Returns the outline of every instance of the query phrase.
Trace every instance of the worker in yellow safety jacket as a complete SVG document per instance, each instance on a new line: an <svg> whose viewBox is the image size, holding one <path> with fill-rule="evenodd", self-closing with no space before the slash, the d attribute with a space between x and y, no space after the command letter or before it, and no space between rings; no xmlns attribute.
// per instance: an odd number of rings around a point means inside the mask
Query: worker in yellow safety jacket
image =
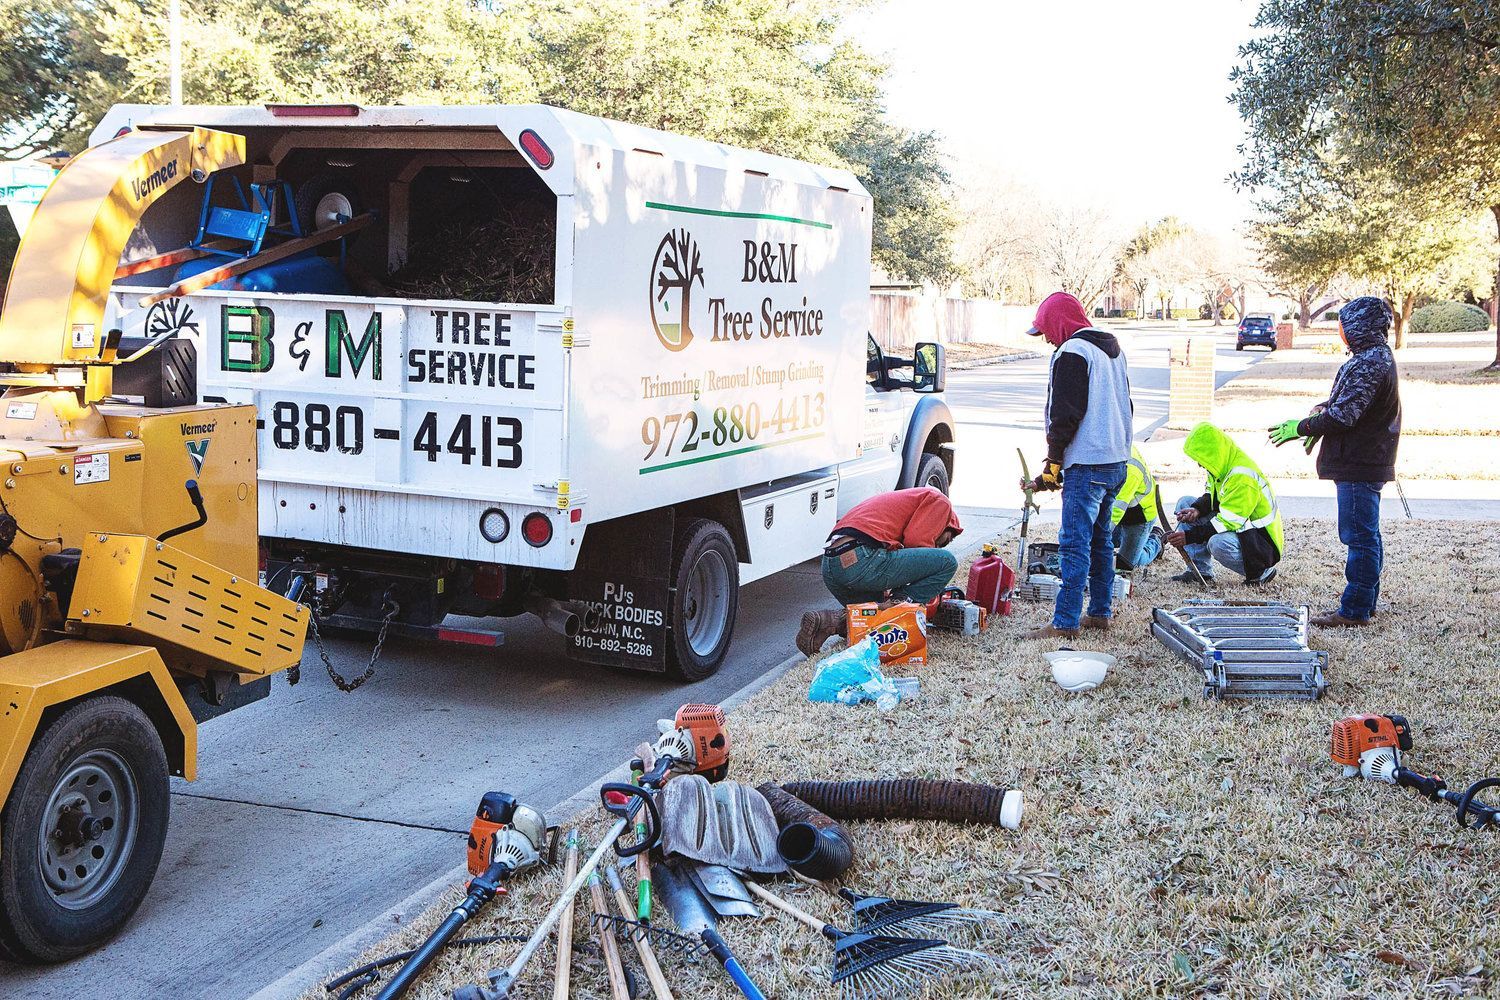
<svg viewBox="0 0 1500 1000"><path fill-rule="evenodd" d="M1184 453L1207 472L1207 490L1199 497L1184 497L1175 508L1180 529L1166 536L1165 541L1184 550L1198 571L1188 571L1172 579L1195 583L1199 575L1212 583L1215 560L1253 585L1269 582L1275 576L1284 548L1283 524L1277 500L1270 483L1252 459L1221 430L1209 423L1200 423L1184 442Z"/></svg>
<svg viewBox="0 0 1500 1000"><path fill-rule="evenodd" d="M1166 533L1159 524L1155 480L1138 447L1132 446L1124 483L1112 504L1113 544L1116 551L1116 569L1127 572L1149 565L1161 554Z"/></svg>

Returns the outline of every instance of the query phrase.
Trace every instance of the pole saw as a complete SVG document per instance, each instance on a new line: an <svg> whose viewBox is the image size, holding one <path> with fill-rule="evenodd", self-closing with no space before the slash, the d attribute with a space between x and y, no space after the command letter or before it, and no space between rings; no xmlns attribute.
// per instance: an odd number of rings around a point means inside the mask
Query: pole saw
<svg viewBox="0 0 1500 1000"><path fill-rule="evenodd" d="M1023 475L1021 484L1024 496L1021 512L1020 537L1016 573L1017 580L1024 580L1029 577L1027 561L1029 518L1032 511L1040 512L1040 506L1034 501L1035 490L1034 485L1023 450L1018 447L1017 451Z"/></svg>

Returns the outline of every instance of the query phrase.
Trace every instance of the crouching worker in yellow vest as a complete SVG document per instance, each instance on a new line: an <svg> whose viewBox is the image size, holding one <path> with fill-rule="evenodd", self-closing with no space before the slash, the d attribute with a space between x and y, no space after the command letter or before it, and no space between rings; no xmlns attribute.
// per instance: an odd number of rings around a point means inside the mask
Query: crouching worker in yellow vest
<svg viewBox="0 0 1500 1000"><path fill-rule="evenodd" d="M1166 533L1159 523L1155 480L1139 449L1133 446L1127 465L1125 482L1112 504L1113 544L1116 551L1116 569L1127 573L1147 566L1161 554Z"/></svg>
<svg viewBox="0 0 1500 1000"><path fill-rule="evenodd" d="M1284 546L1283 524L1273 489L1254 461L1222 431L1209 423L1201 423L1187 436L1184 453L1207 472L1207 491L1197 498L1185 497L1176 506L1179 529L1166 536L1165 541L1183 550L1205 580L1212 583L1214 561L1243 576L1247 584L1264 584L1275 577ZM1190 570L1172 579L1195 583L1199 577Z"/></svg>

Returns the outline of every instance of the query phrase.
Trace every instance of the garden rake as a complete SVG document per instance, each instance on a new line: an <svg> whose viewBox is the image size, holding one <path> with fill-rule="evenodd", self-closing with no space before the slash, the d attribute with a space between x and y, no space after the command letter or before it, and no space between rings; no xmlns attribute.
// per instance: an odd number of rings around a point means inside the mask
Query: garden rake
<svg viewBox="0 0 1500 1000"><path fill-rule="evenodd" d="M824 935L833 945L832 984L839 986L842 1000L885 1000L901 994L917 994L926 985L964 971L995 967L996 960L982 952L952 947L945 940L902 937L841 930L809 914L755 883L747 882L747 888L759 899Z"/></svg>
<svg viewBox="0 0 1500 1000"><path fill-rule="evenodd" d="M954 903L896 899L890 897L865 895L842 887L838 894L853 906L856 931L869 934L888 933L913 935L949 936L954 932L980 932L989 926L1004 921L1004 915L994 910L962 907Z"/></svg>

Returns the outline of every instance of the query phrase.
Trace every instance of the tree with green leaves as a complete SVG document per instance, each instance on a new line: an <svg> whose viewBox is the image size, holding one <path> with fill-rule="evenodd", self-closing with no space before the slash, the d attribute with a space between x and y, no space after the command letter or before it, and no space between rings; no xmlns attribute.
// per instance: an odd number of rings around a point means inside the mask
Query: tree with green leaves
<svg viewBox="0 0 1500 1000"><path fill-rule="evenodd" d="M534 0L196 0L183 4L184 94L189 103L354 102L369 104L517 103L537 101L698 137L853 169L875 196L874 258L895 277L941 280L952 270L946 180L935 137L907 130L887 120L880 101L886 66L845 36L843 25L862 0L603 0L589 4ZM165 0L0 0L0 23L12 41L0 66L0 133L21 153L45 144L78 150L103 112L116 102L165 103L168 95Z"/></svg>
<svg viewBox="0 0 1500 1000"><path fill-rule="evenodd" d="M1254 26L1257 36L1241 48L1242 61L1232 74L1237 104L1250 129L1240 181L1294 191L1308 184L1339 183L1342 168L1387 168L1416 190L1440 191L1444 199L1487 210L1500 228L1500 12L1492 0L1380 0L1263 0ZM1490 297L1492 323L1500 306L1500 275L1495 275ZM1495 367L1500 367L1500 329L1498 325Z"/></svg>

